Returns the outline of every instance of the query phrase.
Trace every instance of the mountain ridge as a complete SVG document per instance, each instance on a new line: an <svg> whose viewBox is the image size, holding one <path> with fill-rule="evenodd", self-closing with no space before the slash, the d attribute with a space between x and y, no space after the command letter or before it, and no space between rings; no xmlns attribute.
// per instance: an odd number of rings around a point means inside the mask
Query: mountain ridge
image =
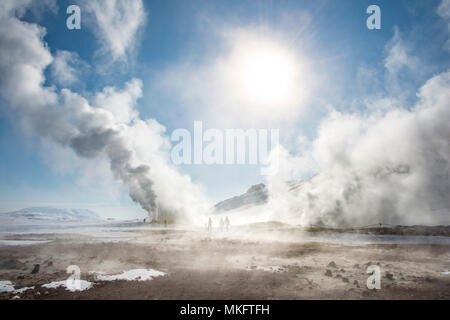
<svg viewBox="0 0 450 320"><path fill-rule="evenodd" d="M255 205L261 205L267 203L268 199L268 190L265 184L261 183L261 184L252 185L246 192L238 196L223 200L215 204L214 207L215 212L218 213L233 210L239 208Z"/></svg>
<svg viewBox="0 0 450 320"><path fill-rule="evenodd" d="M84 221L101 220L101 217L95 212L91 210L87 209L60 208L44 206L37 206L33 207L29 207L14 211L8 212L0 213L0 218L24 219L29 220L44 220L67 221Z"/></svg>

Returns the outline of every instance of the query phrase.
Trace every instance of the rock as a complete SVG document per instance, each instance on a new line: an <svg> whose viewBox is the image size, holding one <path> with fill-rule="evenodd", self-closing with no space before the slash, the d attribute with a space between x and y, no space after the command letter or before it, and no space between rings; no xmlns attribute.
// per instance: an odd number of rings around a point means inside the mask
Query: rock
<svg viewBox="0 0 450 320"><path fill-rule="evenodd" d="M331 261L328 265L327 267L337 268L337 266L335 262L333 261Z"/></svg>
<svg viewBox="0 0 450 320"><path fill-rule="evenodd" d="M33 270L32 269L31 274L35 274L39 272L40 268L40 265L39 264L35 264Z"/></svg>
<svg viewBox="0 0 450 320"><path fill-rule="evenodd" d="M343 269L340 269L340 273L341 272L345 273L346 272L345 269L341 268Z"/></svg>
<svg viewBox="0 0 450 320"><path fill-rule="evenodd" d="M354 280L353 284L359 287L359 282L356 280Z"/></svg>
<svg viewBox="0 0 450 320"><path fill-rule="evenodd" d="M342 278L342 275L338 274L337 273L336 278Z"/></svg>
<svg viewBox="0 0 450 320"><path fill-rule="evenodd" d="M331 270L327 269L325 273L325 276L332 277L332 274Z"/></svg>
<svg viewBox="0 0 450 320"><path fill-rule="evenodd" d="M24 276L22 275L18 276L16 276L18 277L15 279L20 280L24 279Z"/></svg>
<svg viewBox="0 0 450 320"><path fill-rule="evenodd" d="M354 264L354 266L352 267L356 268L360 268L360 265L358 264Z"/></svg>
<svg viewBox="0 0 450 320"><path fill-rule="evenodd" d="M349 279L345 277L343 277L342 280L343 282L348 283L349 283Z"/></svg>
<svg viewBox="0 0 450 320"><path fill-rule="evenodd" d="M386 278L390 280L393 280L394 278L392 273L386 272L385 275Z"/></svg>
<svg viewBox="0 0 450 320"><path fill-rule="evenodd" d="M53 266L53 262L52 261L48 261L47 266L49 267Z"/></svg>

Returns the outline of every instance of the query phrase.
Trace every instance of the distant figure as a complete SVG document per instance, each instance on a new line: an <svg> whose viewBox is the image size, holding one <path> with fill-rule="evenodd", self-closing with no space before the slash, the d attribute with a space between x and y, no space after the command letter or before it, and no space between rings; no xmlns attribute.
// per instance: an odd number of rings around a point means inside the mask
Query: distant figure
<svg viewBox="0 0 450 320"><path fill-rule="evenodd" d="M223 232L224 225L224 221L222 217L220 220L219 226L220 224L220 232Z"/></svg>
<svg viewBox="0 0 450 320"><path fill-rule="evenodd" d="M229 218L228 220L228 216L225 217L225 223L224 221L225 227L226 232L228 232L229 227L230 223Z"/></svg>
<svg viewBox="0 0 450 320"><path fill-rule="evenodd" d="M212 221L211 216L208 220L208 228L207 226L208 232L210 232L212 231Z"/></svg>

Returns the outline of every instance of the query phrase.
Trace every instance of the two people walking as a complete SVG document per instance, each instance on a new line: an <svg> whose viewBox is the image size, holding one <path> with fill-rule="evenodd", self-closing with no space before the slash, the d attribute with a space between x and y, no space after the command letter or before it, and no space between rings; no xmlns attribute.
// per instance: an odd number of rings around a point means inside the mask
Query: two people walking
<svg viewBox="0 0 450 320"><path fill-rule="evenodd" d="M226 216L225 219L221 218L219 222L220 233L224 231L224 228L226 232L228 232L230 224L230 222L228 218L228 216ZM208 224L207 228L208 232L212 232L212 221L211 216L208 220Z"/></svg>

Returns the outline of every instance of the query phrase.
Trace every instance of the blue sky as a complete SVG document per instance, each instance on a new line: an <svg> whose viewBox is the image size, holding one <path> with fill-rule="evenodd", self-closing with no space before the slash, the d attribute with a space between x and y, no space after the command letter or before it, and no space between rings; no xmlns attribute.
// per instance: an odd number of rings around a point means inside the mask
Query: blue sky
<svg viewBox="0 0 450 320"><path fill-rule="evenodd" d="M364 113L368 111L367 101L377 101L383 97L396 97L403 108L409 108L417 100L416 91L429 77L449 69L449 54L443 47L448 38L448 24L436 14L440 1L411 1L401 0L379 1L277 1L273 0L245 1L144 1L145 22L140 28L126 57L111 62L111 57L99 51L101 46L96 25L80 1L82 30L69 30L65 27L67 15L65 10L73 1L58 1L54 9L29 10L22 19L45 27L47 32L44 39L55 56L59 49L77 53L78 80L69 86L72 91L89 97L106 86L122 87L132 78L142 79L142 96L135 105L141 119L154 118L165 127L168 137L175 128L192 128L193 120L203 120L206 127L221 127L218 111L204 112L216 101L194 95L189 82L190 76L198 70L208 70L217 58L227 54L221 34L224 30L256 30L268 39L275 33L290 50L301 53L314 76L320 79L311 99L302 107L303 111L288 121L259 122L260 128L279 127L282 142L293 155L302 152L296 145L293 137L304 136L308 139L315 139L318 125L331 107L339 111ZM55 169L39 137L24 133L17 121L17 116L0 107L0 211L12 210L31 205L50 204L57 206L96 207L105 215L120 216L119 210L127 211L126 217L142 216L142 210L130 200L127 192L119 188L113 192L105 191L96 184L80 183L78 173ZM177 169L189 175L194 183L203 186L207 195L214 202L244 192L253 184L265 182L257 166L183 165ZM386 59L397 44L411 57L408 67L401 66L393 72L386 69ZM381 30L367 30L366 25L366 7L375 3L381 7ZM65 87L52 79L51 69L47 67L45 86ZM183 84L169 82L172 76L178 77ZM249 124L236 122L236 127L249 128Z"/></svg>

